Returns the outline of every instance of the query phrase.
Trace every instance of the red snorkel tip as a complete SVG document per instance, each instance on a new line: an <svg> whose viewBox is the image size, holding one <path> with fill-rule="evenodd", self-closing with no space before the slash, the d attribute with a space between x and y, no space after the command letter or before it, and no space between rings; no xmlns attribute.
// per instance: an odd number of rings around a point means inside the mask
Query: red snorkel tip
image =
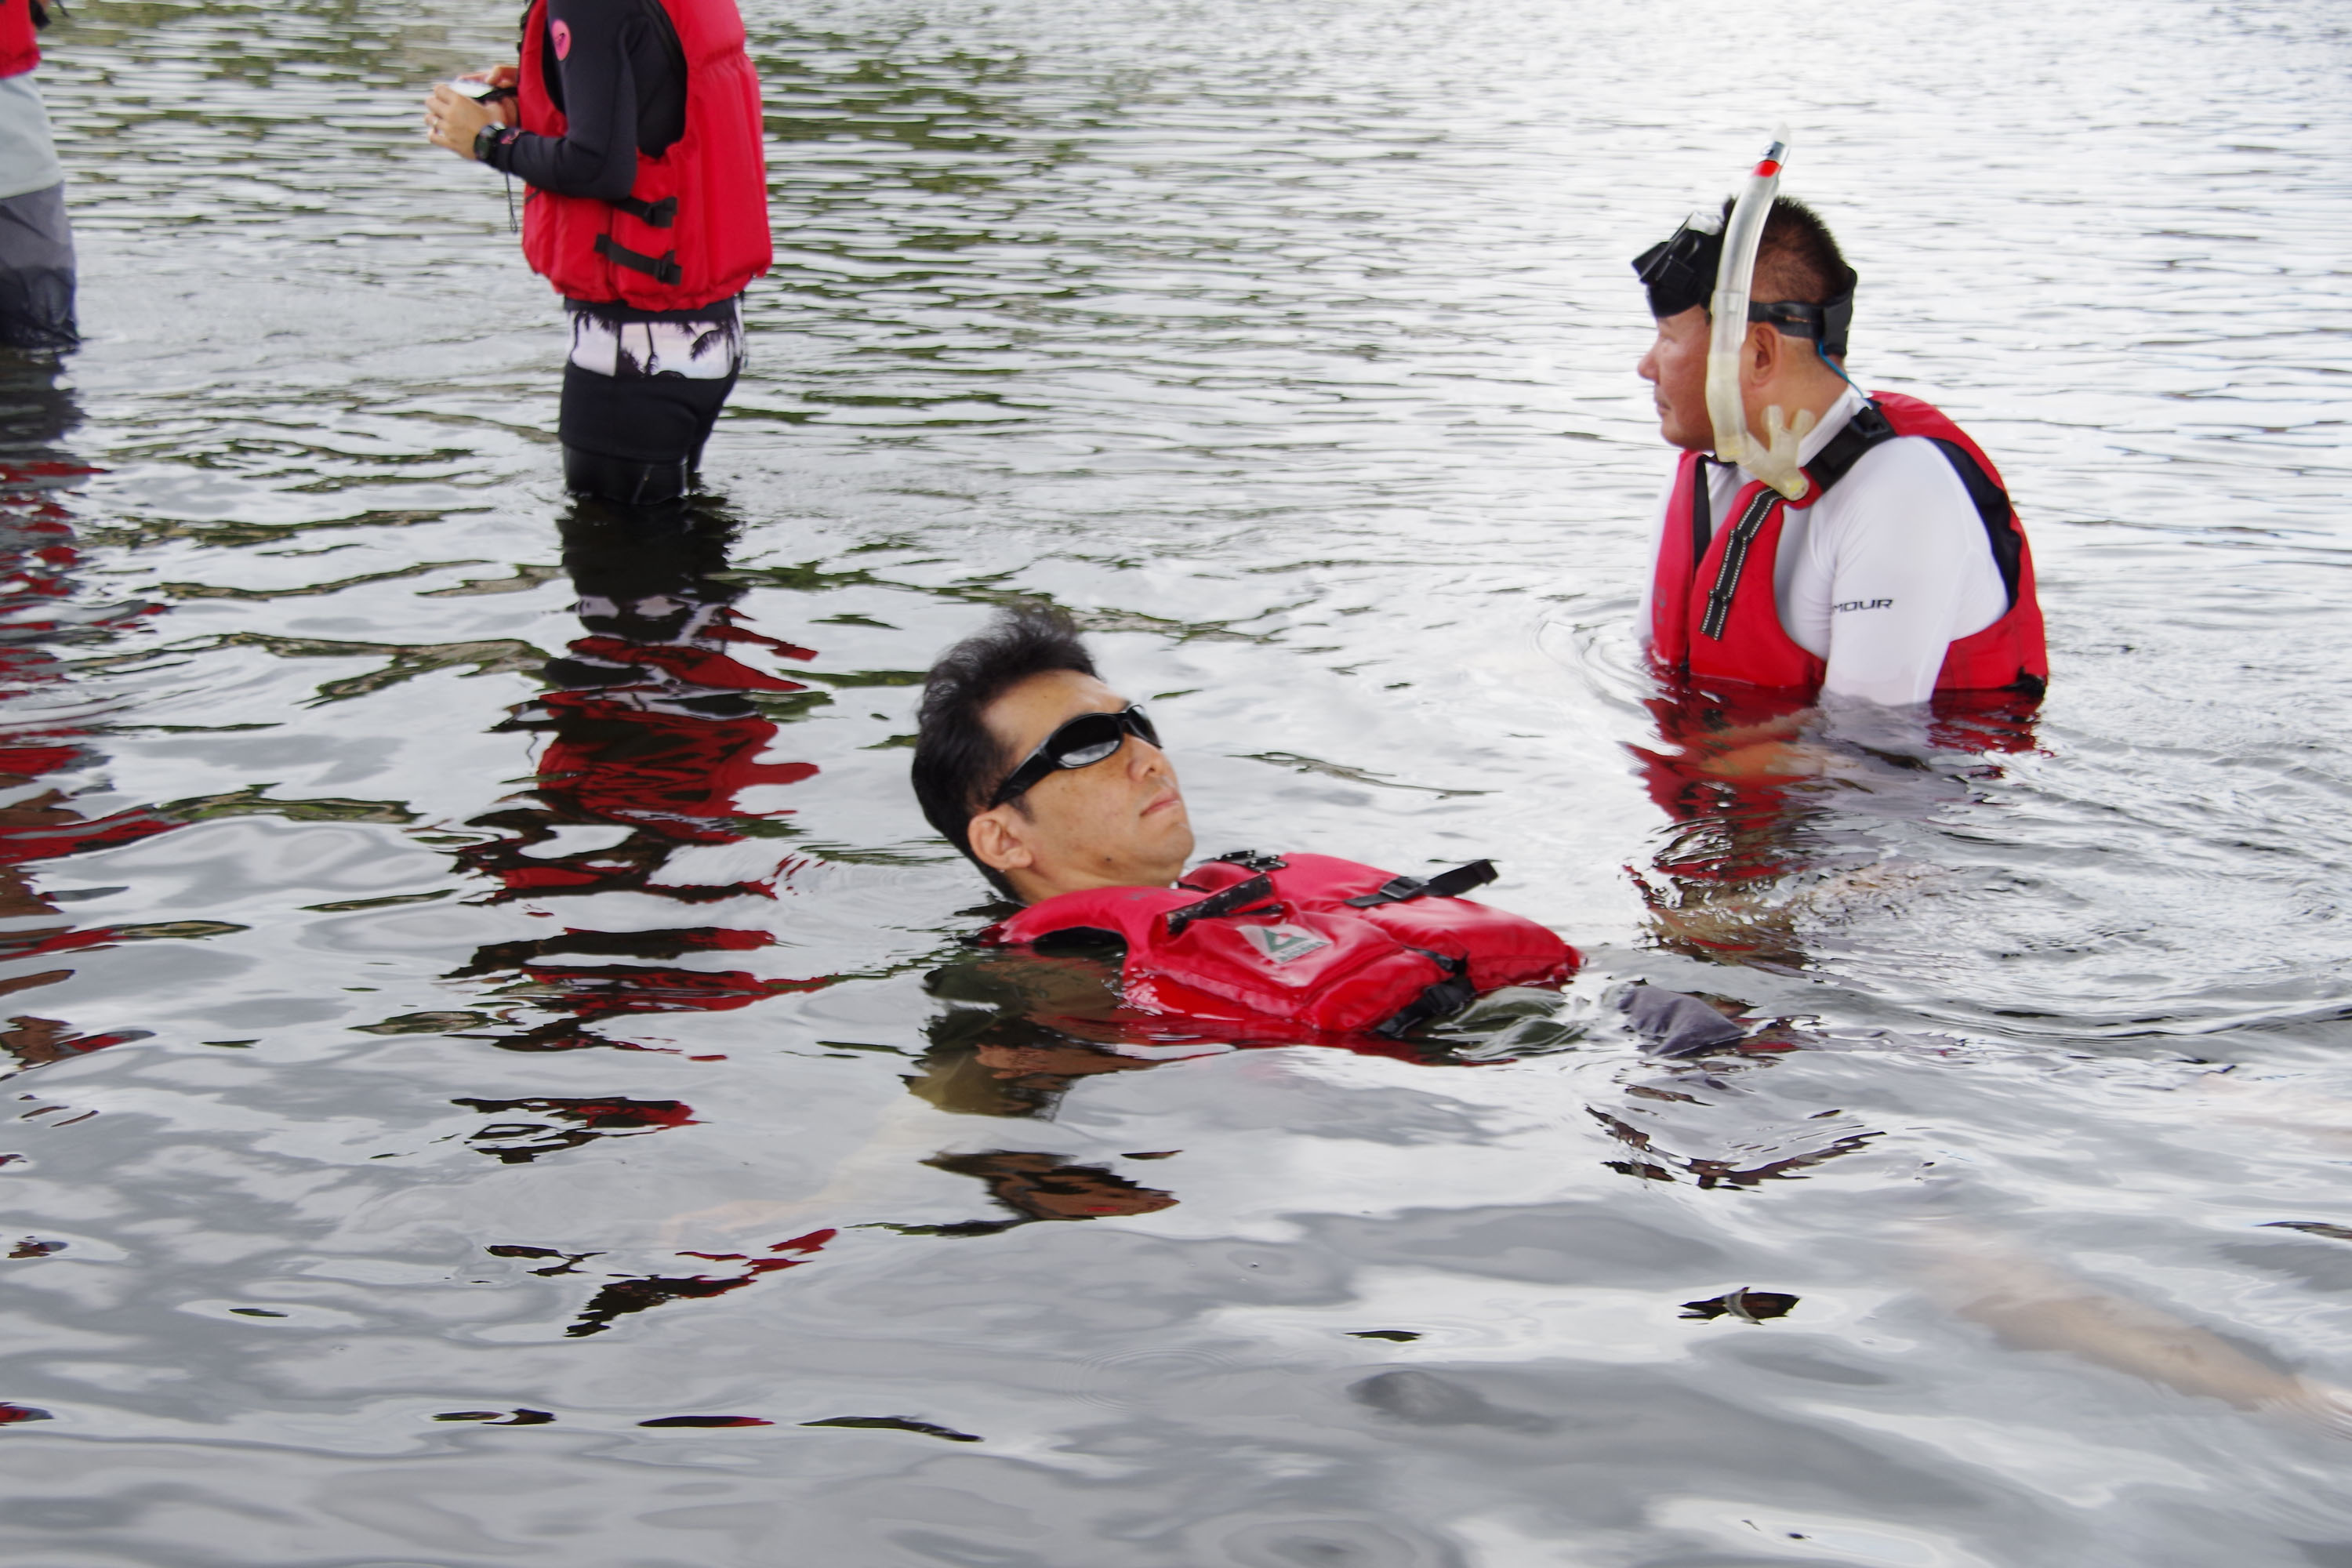
<svg viewBox="0 0 2352 1568"><path fill-rule="evenodd" d="M1775 159L1769 157L1760 162L1754 172L1756 177L1773 177L1780 172L1780 163Z"/></svg>

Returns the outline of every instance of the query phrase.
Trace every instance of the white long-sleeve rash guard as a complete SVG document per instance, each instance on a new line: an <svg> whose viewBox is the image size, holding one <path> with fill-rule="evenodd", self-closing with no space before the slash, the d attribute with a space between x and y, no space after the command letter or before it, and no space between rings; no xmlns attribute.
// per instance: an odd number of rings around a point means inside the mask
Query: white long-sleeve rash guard
<svg viewBox="0 0 2352 1568"><path fill-rule="evenodd" d="M1930 696L1950 643L1989 626L2008 610L2007 595L1980 516L1943 452L1925 437L1898 437L1873 448L1812 507L1787 510L1774 565L1775 599L1781 625L1792 640L1827 663L1822 692L1890 705L1922 703ZM1716 526L1725 526L1738 491L1754 479L1744 469L1710 463L1705 468ZM1862 395L1850 389L1801 444L1800 459L1808 463L1862 406ZM1651 640L1651 588L1645 584L1638 627L1643 645ZM1671 479L1659 505L1654 542L1662 544L1673 489Z"/></svg>

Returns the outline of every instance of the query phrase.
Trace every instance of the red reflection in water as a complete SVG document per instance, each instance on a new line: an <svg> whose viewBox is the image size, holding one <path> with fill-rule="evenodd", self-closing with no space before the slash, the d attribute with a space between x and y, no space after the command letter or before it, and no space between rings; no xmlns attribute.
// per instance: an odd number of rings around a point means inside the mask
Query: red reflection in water
<svg viewBox="0 0 2352 1568"><path fill-rule="evenodd" d="M731 605L743 588L724 576L730 532L723 520L698 510L629 516L585 507L564 522L565 563L578 590L583 633L545 668L551 692L518 709L503 727L545 735L530 792L472 822L499 836L457 852L462 865L496 883L485 903L631 892L686 905L766 896L803 860L783 848L789 808L747 806L745 791L801 783L818 772L811 763L766 760L780 726L758 700L798 696L808 688L746 663L739 653L756 647L793 659L814 658L813 650L749 629ZM628 1016L737 1010L778 994L825 986L835 977L776 977L743 968L709 969L686 962L702 953L754 952L773 945L767 932L719 927L607 931L572 928L555 937L488 944L451 978L503 978L549 1020L517 1033L486 1037L508 1049L647 1048L596 1033L590 1026ZM740 853L684 863L678 856L739 847ZM637 963L565 962L567 958L635 959Z"/></svg>

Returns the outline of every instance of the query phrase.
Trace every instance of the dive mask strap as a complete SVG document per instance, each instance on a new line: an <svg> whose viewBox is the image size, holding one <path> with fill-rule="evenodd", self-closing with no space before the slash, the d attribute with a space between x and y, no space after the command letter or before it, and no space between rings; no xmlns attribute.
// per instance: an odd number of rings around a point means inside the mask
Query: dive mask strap
<svg viewBox="0 0 2352 1568"><path fill-rule="evenodd" d="M1857 275L1848 268L1843 289L1824 306L1800 301L1751 302L1747 312L1749 322L1769 324L1785 334L1814 340L1823 358L1841 359L1846 356Z"/></svg>

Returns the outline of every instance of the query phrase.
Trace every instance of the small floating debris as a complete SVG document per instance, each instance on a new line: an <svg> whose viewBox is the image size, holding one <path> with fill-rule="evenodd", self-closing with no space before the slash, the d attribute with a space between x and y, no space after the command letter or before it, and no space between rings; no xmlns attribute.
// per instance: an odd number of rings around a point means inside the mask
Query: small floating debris
<svg viewBox="0 0 2352 1568"><path fill-rule="evenodd" d="M551 1423L555 1418L551 1413L530 1409L517 1409L510 1412L501 1410L465 1411L437 1414L432 1419L441 1422L474 1422L502 1426L522 1426Z"/></svg>
<svg viewBox="0 0 2352 1568"><path fill-rule="evenodd" d="M49 1411L38 1408L0 1402L0 1425L12 1424L55 1419Z"/></svg>
<svg viewBox="0 0 2352 1568"><path fill-rule="evenodd" d="M1150 1161L1168 1159L1181 1153L1181 1149L1158 1152L1131 1152L1124 1153L1121 1157L1129 1160Z"/></svg>
<svg viewBox="0 0 2352 1568"><path fill-rule="evenodd" d="M1413 1342L1423 1336L1420 1331L1397 1330L1349 1331L1348 1337L1401 1342Z"/></svg>
<svg viewBox="0 0 2352 1568"><path fill-rule="evenodd" d="M257 1318L282 1319L290 1317L289 1313L270 1310L253 1307L238 1307L226 1309L233 1314Z"/></svg>
<svg viewBox="0 0 2352 1568"><path fill-rule="evenodd" d="M1751 1323L1786 1316L1801 1299L1797 1296L1784 1293L1754 1290L1742 1287L1717 1298L1683 1303L1682 1318L1706 1321L1728 1316Z"/></svg>
<svg viewBox="0 0 2352 1568"><path fill-rule="evenodd" d="M5 1255L9 1258L14 1259L44 1258L65 1249L68 1244L62 1241L41 1240L28 1237L20 1241Z"/></svg>
<svg viewBox="0 0 2352 1568"><path fill-rule="evenodd" d="M2352 1226L2316 1221L2281 1221L2277 1222L2263 1222L2262 1228L2287 1228L2308 1234L2337 1239L2352 1241Z"/></svg>
<svg viewBox="0 0 2352 1568"><path fill-rule="evenodd" d="M773 1426L773 1422L759 1417L745 1415L687 1415L649 1419L636 1424L641 1427L661 1428L671 1427L751 1427Z"/></svg>
<svg viewBox="0 0 2352 1568"><path fill-rule="evenodd" d="M903 1416L837 1416L801 1423L804 1427L835 1427L903 1430L957 1442L980 1442L983 1439L978 1436L961 1433L935 1424Z"/></svg>

